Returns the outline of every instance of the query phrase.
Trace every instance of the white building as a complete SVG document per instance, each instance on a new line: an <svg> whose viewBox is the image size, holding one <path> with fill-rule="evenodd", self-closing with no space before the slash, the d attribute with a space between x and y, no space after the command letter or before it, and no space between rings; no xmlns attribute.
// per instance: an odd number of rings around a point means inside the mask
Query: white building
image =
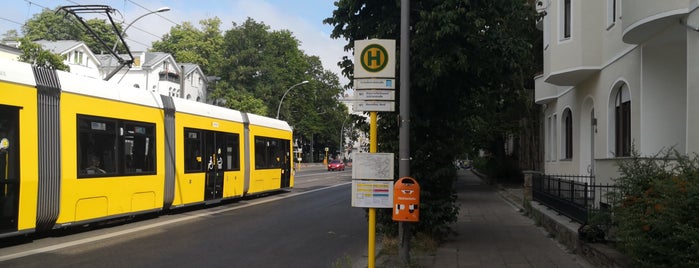
<svg viewBox="0 0 699 268"><path fill-rule="evenodd" d="M108 80L116 83L130 85L134 87L159 93L159 94L205 102L207 90L207 79L198 65L187 63L180 64L176 62L172 55L168 53L158 52L133 52L134 62L131 68L124 67L112 77ZM119 65L118 61L113 55L98 55L102 64L101 72L103 78L112 72ZM128 55L120 55L123 59L128 59ZM184 73L184 81L179 78ZM184 91L180 90L184 87Z"/></svg>
<svg viewBox="0 0 699 268"><path fill-rule="evenodd" d="M354 127L350 127L350 122L343 125L344 129L343 143L343 151L340 157L346 159L353 159L353 153L364 153L368 152L370 142L368 134ZM353 108L356 102L350 94L344 92L343 97L339 101L348 108L348 116L351 115L364 116L368 125L370 120L367 113L354 111ZM357 139L353 140L349 135L355 136L356 134Z"/></svg>
<svg viewBox="0 0 699 268"><path fill-rule="evenodd" d="M0 44L0 59L7 59L9 60L18 61L20 55L22 55L22 51L18 49L16 45Z"/></svg>
<svg viewBox="0 0 699 268"><path fill-rule="evenodd" d="M42 46L42 48L56 54L63 56L64 62L70 69L71 73L94 78L100 78L100 74L99 70L101 63L87 46L86 44L81 41L69 40L59 40L55 41L41 40L33 41Z"/></svg>
<svg viewBox="0 0 699 268"><path fill-rule="evenodd" d="M671 147L682 153L699 153L699 105L699 79L699 0L538 0L536 9L545 16L536 24L544 33L544 59L543 74L536 77L535 102L544 108L543 124L545 156L544 173L561 174L595 175L598 182L609 182L610 178L617 176L616 160L629 156L632 145L641 155L650 156Z"/></svg>

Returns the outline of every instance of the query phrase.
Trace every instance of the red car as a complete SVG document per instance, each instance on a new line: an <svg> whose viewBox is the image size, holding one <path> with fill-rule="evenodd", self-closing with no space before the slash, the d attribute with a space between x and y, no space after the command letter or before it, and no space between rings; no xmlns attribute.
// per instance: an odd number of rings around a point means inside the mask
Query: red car
<svg viewBox="0 0 699 268"><path fill-rule="evenodd" d="M328 171L334 171L336 170L343 171L345 170L345 166L342 160L333 160L328 163Z"/></svg>

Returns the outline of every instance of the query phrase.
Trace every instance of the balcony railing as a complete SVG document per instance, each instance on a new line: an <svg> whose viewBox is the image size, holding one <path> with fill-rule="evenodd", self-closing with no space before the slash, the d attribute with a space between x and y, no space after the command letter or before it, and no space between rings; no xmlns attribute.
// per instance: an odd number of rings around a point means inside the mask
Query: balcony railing
<svg viewBox="0 0 699 268"><path fill-rule="evenodd" d="M180 78L179 74L170 72L160 72L159 75L159 80L162 81L168 81L178 83L180 82Z"/></svg>

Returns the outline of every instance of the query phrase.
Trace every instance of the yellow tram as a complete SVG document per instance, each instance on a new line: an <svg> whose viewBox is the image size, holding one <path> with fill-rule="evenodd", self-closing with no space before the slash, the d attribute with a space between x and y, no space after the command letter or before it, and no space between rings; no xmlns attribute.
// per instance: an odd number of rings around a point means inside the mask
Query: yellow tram
<svg viewBox="0 0 699 268"><path fill-rule="evenodd" d="M22 62L0 60L0 237L4 237L140 214L199 204L205 204L293 187L291 128L286 122L270 118L167 96L140 89L121 87L116 84L63 72L34 67Z"/></svg>

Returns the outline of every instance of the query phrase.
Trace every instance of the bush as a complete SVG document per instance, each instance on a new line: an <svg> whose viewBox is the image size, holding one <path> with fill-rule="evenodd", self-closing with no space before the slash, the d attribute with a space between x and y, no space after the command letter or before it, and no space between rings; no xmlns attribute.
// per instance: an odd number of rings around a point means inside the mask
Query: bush
<svg viewBox="0 0 699 268"><path fill-rule="evenodd" d="M621 248L634 262L635 267L699 267L699 160L695 154L692 158L680 154L672 149L650 158L641 158L635 151L631 159L618 163L622 176L616 180L621 189L617 197L619 201L614 211L614 217L618 227L618 235Z"/></svg>

